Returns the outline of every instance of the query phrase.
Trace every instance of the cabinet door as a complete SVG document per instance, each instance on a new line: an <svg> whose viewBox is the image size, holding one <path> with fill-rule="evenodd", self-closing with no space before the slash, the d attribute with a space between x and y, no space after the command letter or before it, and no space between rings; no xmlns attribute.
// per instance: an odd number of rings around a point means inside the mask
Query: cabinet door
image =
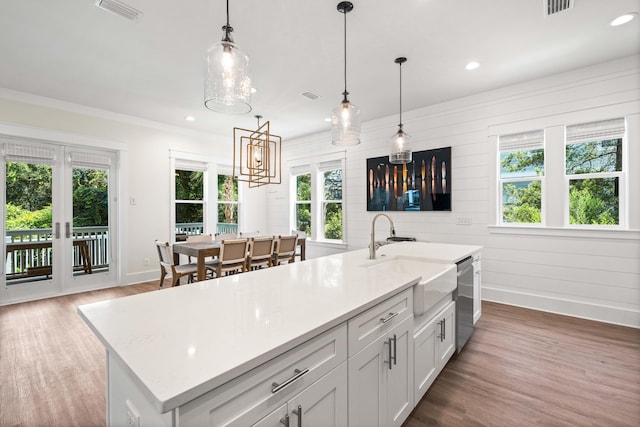
<svg viewBox="0 0 640 427"><path fill-rule="evenodd" d="M271 413L256 423L251 425L251 420L242 418L238 419L239 422L245 424L238 424L241 425L248 425L254 427L285 427L286 425L285 417L288 417L287 410L287 405L283 404ZM293 426L290 421L289 422L289 426Z"/></svg>
<svg viewBox="0 0 640 427"><path fill-rule="evenodd" d="M446 364L455 351L456 347L455 314L455 302L453 302L437 316L438 322L440 322L438 326L437 342L438 350L438 373Z"/></svg>
<svg viewBox="0 0 640 427"><path fill-rule="evenodd" d="M347 426L348 420L347 381L347 363L343 363L321 379L306 389L288 402L288 410L291 427L302 425L306 427L334 427Z"/></svg>
<svg viewBox="0 0 640 427"><path fill-rule="evenodd" d="M482 302L481 293L481 259L480 254L475 254L473 261L474 272L473 285L473 320L474 326L481 315L481 300Z"/></svg>
<svg viewBox="0 0 640 427"><path fill-rule="evenodd" d="M416 332L414 336L414 370L414 392L415 406L420 401L435 379L438 374L438 363L439 361L437 341L439 341L438 335L440 331L439 321L442 319L437 316L430 321Z"/></svg>
<svg viewBox="0 0 640 427"><path fill-rule="evenodd" d="M387 371L386 380L386 426L401 426L404 421L409 415L413 409L414 398L413 395L413 374L414 370L413 357L413 319L412 317L402 322L391 331L389 335L392 340L386 345L392 345L392 353L394 357L392 369L388 369L388 365L384 365Z"/></svg>
<svg viewBox="0 0 640 427"><path fill-rule="evenodd" d="M349 426L373 427L377 426L382 427L400 426L413 409L413 316L401 322L387 333L349 359Z"/></svg>
<svg viewBox="0 0 640 427"><path fill-rule="evenodd" d="M380 416L383 411L382 406L383 396L387 396L383 391L383 375L388 367L385 363L389 356L382 351L387 341L387 336L383 336L364 348L348 360L348 377L349 427L382 427L386 424L381 420Z"/></svg>

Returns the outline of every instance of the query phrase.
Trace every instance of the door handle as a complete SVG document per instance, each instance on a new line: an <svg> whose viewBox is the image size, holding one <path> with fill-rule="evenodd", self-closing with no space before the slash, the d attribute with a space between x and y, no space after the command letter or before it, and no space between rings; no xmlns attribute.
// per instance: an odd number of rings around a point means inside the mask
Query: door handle
<svg viewBox="0 0 640 427"><path fill-rule="evenodd" d="M65 222L65 236L66 238L70 238L71 236L71 229L70 222Z"/></svg>
<svg viewBox="0 0 640 427"><path fill-rule="evenodd" d="M57 239L61 238L60 237L60 224L61 223L57 222L55 224L54 238Z"/></svg>

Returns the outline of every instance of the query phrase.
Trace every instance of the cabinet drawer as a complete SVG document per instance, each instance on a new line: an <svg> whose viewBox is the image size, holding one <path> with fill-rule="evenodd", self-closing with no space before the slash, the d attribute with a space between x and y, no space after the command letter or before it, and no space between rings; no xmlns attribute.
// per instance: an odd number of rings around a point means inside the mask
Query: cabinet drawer
<svg viewBox="0 0 640 427"><path fill-rule="evenodd" d="M386 333L392 328L413 314L413 290L410 288L401 293L392 297L385 301L373 307L348 321L349 343L349 357L353 356L359 351Z"/></svg>
<svg viewBox="0 0 640 427"><path fill-rule="evenodd" d="M279 405L309 386L347 359L347 326L343 324L324 333L223 385L191 401L179 408L179 423L180 427L191 426L235 426L243 423L239 420L250 418L257 420L266 415ZM282 386L274 392L274 383Z"/></svg>

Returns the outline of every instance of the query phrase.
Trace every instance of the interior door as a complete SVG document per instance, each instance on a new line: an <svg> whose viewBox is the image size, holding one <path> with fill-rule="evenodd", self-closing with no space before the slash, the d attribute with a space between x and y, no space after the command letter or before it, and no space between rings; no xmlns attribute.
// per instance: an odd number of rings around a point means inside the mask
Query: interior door
<svg viewBox="0 0 640 427"><path fill-rule="evenodd" d="M3 159L1 166L2 182L2 230L5 237L1 252L4 259L0 287L0 304L24 301L113 285L116 281L112 253L116 243L113 237L114 219L111 188L115 188L115 153L81 149L56 144L5 137L0 137Z"/></svg>

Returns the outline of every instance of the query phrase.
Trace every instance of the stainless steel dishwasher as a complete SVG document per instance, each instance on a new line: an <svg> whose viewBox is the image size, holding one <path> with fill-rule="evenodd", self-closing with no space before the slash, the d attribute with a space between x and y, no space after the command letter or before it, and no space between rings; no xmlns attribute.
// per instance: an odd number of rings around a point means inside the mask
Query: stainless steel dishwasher
<svg viewBox="0 0 640 427"><path fill-rule="evenodd" d="M457 263L457 288L454 292L454 299L456 302L456 352L459 353L473 333L474 328L473 321L473 282L474 274L472 257L468 257Z"/></svg>

